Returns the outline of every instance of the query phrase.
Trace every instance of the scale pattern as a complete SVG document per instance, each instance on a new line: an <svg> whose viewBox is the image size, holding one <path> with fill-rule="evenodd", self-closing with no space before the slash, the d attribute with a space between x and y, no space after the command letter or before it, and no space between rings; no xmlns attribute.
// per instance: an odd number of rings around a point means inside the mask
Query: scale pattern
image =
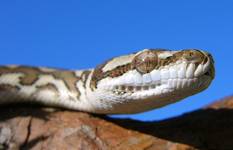
<svg viewBox="0 0 233 150"><path fill-rule="evenodd" d="M113 58L107 61L93 69L85 70L71 70L57 69L42 67L35 67L15 65L0 66L0 104L6 104L19 102L26 102L39 103L50 106L59 107L95 113L110 114L136 113L145 111L164 106L168 104L176 102L184 98L200 92L208 87L215 76L214 65L214 61L211 55L205 51L194 49L188 49L176 51L172 51L163 49L145 49L136 53Z"/></svg>

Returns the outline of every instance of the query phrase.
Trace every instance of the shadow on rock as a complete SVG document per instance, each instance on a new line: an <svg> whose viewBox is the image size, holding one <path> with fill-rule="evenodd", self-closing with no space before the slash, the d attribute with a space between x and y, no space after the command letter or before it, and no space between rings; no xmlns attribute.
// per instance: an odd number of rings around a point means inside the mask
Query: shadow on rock
<svg viewBox="0 0 233 150"><path fill-rule="evenodd" d="M0 106L0 112L1 116L0 118L0 122L3 122L10 119L21 116L24 117L31 116L35 118L41 119L47 121L49 119L49 115L54 112L60 111L62 110L51 108L43 108L42 105L33 104L29 104L19 103L21 104L16 104L6 105Z"/></svg>
<svg viewBox="0 0 233 150"><path fill-rule="evenodd" d="M125 128L137 131L144 133L163 139L173 142L183 143L200 149L204 147L210 149L233 149L233 110L224 108L220 109L213 109L209 108L207 109L203 109L199 110L174 118L161 121L144 122L128 119L115 119L107 117L105 119L121 126Z"/></svg>

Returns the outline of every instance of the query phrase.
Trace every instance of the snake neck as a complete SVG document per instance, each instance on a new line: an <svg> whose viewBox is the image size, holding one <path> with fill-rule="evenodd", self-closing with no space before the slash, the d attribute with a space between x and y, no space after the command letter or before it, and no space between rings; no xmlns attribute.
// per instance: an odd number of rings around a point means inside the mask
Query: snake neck
<svg viewBox="0 0 233 150"><path fill-rule="evenodd" d="M31 101L47 105L52 106L62 107L71 109L87 111L91 111L92 105L88 100L87 95L87 90L89 87L89 83L93 69L85 70L79 70L73 71L40 67L20 66L0 66L0 104Z"/></svg>

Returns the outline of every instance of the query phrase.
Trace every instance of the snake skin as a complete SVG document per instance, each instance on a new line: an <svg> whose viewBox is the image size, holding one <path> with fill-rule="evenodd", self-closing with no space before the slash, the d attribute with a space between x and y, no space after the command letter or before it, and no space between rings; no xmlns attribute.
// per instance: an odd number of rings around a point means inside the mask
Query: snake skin
<svg viewBox="0 0 233 150"><path fill-rule="evenodd" d="M0 66L0 104L5 104L26 102L39 103L48 106L61 107L70 109L103 114L125 114L142 112L161 107L178 101L194 94L201 92L209 86L215 75L214 65L214 61L211 55L205 51L194 49L188 49L176 51L172 51L164 49L145 49L136 53L113 58L107 61L93 69L85 70L66 70L41 67L37 67L14 65Z"/></svg>

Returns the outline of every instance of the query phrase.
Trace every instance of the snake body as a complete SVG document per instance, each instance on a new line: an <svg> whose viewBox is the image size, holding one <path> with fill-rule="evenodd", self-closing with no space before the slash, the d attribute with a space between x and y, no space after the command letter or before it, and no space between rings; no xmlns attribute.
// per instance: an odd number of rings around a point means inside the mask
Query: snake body
<svg viewBox="0 0 233 150"><path fill-rule="evenodd" d="M49 106L59 107L95 113L106 114L122 114L137 113L146 111L173 103L192 95L200 92L209 86L214 77L214 62L212 56L208 53L204 51L195 49L188 49L176 51L172 51L164 49L145 49L132 54L116 57L107 61L93 69L85 70L67 70L39 67L35 67L15 65L0 66L0 104L6 104L20 102L25 102L40 103Z"/></svg>

